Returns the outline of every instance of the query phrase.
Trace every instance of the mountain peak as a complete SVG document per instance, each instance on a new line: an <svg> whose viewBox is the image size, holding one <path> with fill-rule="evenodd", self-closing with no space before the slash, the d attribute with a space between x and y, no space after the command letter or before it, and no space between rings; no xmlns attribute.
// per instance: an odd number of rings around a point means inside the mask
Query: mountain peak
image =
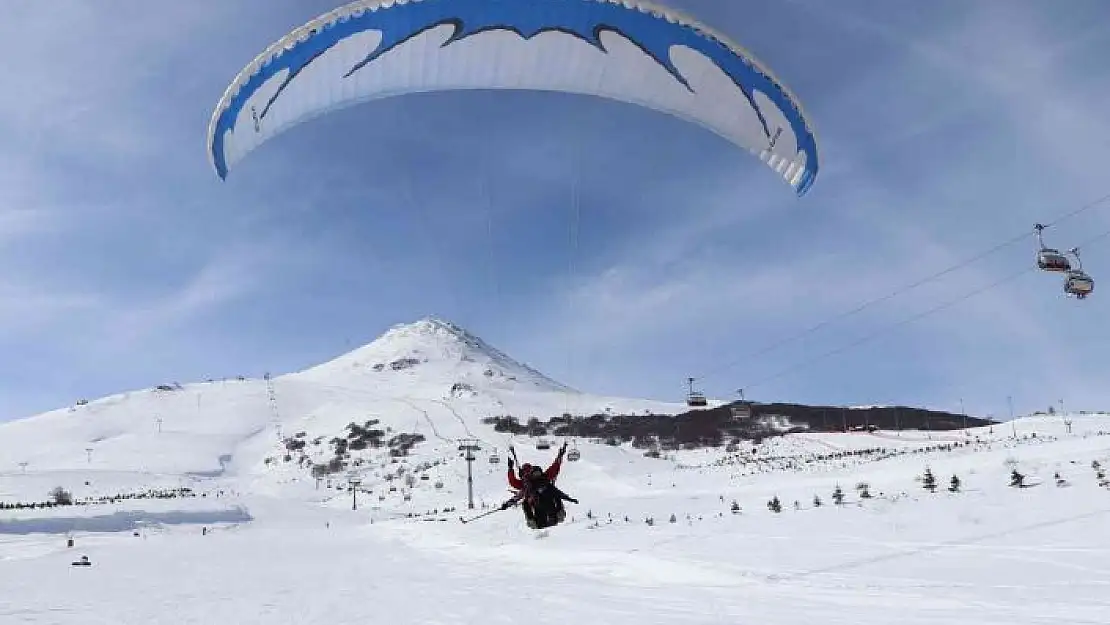
<svg viewBox="0 0 1110 625"><path fill-rule="evenodd" d="M532 368L514 359L458 324L431 315L414 322L394 325L371 343L305 372L320 375L352 374L381 376L395 382L401 378L416 378L427 382L447 384L451 388L477 389L484 387L499 387L524 384L539 390L567 392L573 390Z"/></svg>

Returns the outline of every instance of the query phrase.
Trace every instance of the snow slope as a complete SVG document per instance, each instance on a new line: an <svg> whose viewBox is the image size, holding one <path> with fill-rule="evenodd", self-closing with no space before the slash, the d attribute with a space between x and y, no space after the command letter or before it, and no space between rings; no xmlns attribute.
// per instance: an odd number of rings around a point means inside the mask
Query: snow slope
<svg viewBox="0 0 1110 625"><path fill-rule="evenodd" d="M118 477L130 472L143 488L160 475L201 477L269 475L264 458L283 455L281 438L299 431L329 438L340 434L347 424L373 418L398 432L421 433L440 452L457 447L456 438L474 435L503 450L509 441L480 422L483 417L507 414L548 418L567 412L582 414L606 411L652 411L663 414L685 410L682 404L602 397L577 392L516 361L453 324L434 318L392 328L372 344L306 371L265 379L236 379L186 385L176 390L138 390L0 425L0 475L15 475L24 470L40 475L53 471L56 475L110 472Z"/></svg>
<svg viewBox="0 0 1110 625"><path fill-rule="evenodd" d="M688 450L654 460L631 448L576 442L583 459L565 465L559 485L582 503L569 506L568 523L539 535L525 528L515 508L462 525L457 518L486 511L507 497L503 464L490 464L487 452L511 441L480 421L494 414L548 417L565 412L683 411L685 406L588 395L554 382L447 322L427 320L393 329L372 344L307 371L272 378L275 411L267 380L222 381L169 391L138 391L0 426L0 502L40 501L59 484L95 504L43 509L0 510L0 622L53 623L537 623L747 623L888 625L895 613L900 623L1105 623L1110 609L1110 489L1100 485L1092 461L1110 468L1110 415L1035 416L1000 426L952 432L809 433L769 439L747 450ZM358 451L363 488L355 511L344 473L314 481L303 466L282 460L282 439L303 431L308 453L319 454L311 440L340 434L348 423L371 420L398 433L426 434L406 458L391 459L383 450ZM476 510L466 510L467 466L456 451L461 435L487 441L473 472ZM546 462L552 455L523 436L515 441L522 460ZM930 494L920 480L927 466L940 486ZM1025 474L1029 488L1009 487L1013 469ZM69 567L80 554L91 557L92 568ZM962 481L960 492L947 492L952 474ZM837 486L846 494L843 506L832 505ZM782 501L781 514L767 508L772 496ZM67 549L63 532L77 542ZM873 497L860 497L861 482Z"/></svg>

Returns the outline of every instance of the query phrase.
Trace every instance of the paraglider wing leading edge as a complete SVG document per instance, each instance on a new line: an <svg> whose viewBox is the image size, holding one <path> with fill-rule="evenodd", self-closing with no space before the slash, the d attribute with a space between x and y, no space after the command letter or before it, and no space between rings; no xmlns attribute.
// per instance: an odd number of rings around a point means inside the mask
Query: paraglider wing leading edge
<svg viewBox="0 0 1110 625"><path fill-rule="evenodd" d="M597 96L654 109L707 128L757 156L802 195L813 185L818 169L816 138L796 99L753 57L704 25L647 2L611 0L410 0L403 2L360 0L312 20L274 43L238 74L219 102L208 126L209 159L221 179L246 154L286 129L333 110L376 99L421 92L467 89L498 89L555 91Z"/></svg>

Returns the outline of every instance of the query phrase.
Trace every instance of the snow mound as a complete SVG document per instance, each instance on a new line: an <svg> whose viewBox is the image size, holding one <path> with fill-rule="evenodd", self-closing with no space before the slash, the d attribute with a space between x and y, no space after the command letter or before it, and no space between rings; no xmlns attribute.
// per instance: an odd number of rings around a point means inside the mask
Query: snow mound
<svg viewBox="0 0 1110 625"><path fill-rule="evenodd" d="M0 534L64 534L78 532L112 533L138 530L143 527L163 525L204 525L246 523L253 520L249 510L241 505L217 507L209 506L158 506L156 502L144 502L143 506L133 507L69 506L46 509L5 511L5 518L0 518Z"/></svg>

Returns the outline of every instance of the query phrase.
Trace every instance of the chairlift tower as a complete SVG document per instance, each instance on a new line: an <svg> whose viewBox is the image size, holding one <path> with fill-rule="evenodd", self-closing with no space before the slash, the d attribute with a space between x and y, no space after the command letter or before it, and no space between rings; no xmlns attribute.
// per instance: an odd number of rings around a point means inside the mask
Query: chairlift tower
<svg viewBox="0 0 1110 625"><path fill-rule="evenodd" d="M17 464L21 467L21 472L25 474L26 470L26 466L27 467L29 463L26 461L22 461Z"/></svg>
<svg viewBox="0 0 1110 625"><path fill-rule="evenodd" d="M1008 395L1007 399L1009 410L1011 426L1012 426L1012 434L1015 440L1017 439L1017 435L1015 417L1015 413L1013 399L1012 395Z"/></svg>
<svg viewBox="0 0 1110 625"><path fill-rule="evenodd" d="M460 439L460 444L458 449L464 453L464 458L467 463L468 506L468 509L474 509L472 465L476 459L475 452L482 450L476 439Z"/></svg>
<svg viewBox="0 0 1110 625"><path fill-rule="evenodd" d="M268 372L264 374L264 379L266 383L268 400L276 435L279 440L282 438L280 414L277 401L275 388L273 382L272 377Z"/></svg>
<svg viewBox="0 0 1110 625"><path fill-rule="evenodd" d="M361 483L361 478L355 475L348 476L348 483L351 489L352 495L352 510L357 512L357 495L358 489Z"/></svg>
<svg viewBox="0 0 1110 625"><path fill-rule="evenodd" d="M91 448L86 448L87 457L87 461L90 465L91 463L91 459L92 453L94 449L90 447Z"/></svg>

